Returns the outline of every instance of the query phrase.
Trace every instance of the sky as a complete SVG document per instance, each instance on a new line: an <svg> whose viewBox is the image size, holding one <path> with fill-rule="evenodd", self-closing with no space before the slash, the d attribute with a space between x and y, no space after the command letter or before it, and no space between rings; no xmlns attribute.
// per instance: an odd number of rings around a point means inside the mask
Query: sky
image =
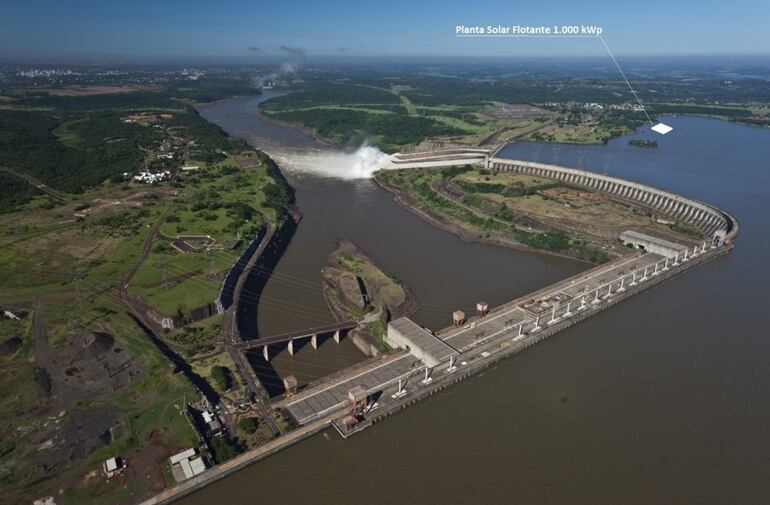
<svg viewBox="0 0 770 505"><path fill-rule="evenodd" d="M599 39L456 38L455 25L602 25L604 38L614 54L631 56L770 54L770 0L653 0L617 1L541 0L523 2L515 0L448 0L431 2L415 0L344 1L326 0L225 0L205 2L196 0L99 0L40 1L36 0L4 0L0 22L0 60L46 59L63 60L90 57L206 58L231 57L256 62L284 53L287 47L299 48L311 57L426 56L502 57L599 56L606 54Z"/></svg>

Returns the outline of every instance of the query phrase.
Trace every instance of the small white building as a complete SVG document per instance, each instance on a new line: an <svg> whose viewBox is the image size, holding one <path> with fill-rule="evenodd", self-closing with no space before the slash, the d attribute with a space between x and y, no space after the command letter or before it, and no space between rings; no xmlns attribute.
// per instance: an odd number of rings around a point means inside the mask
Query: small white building
<svg viewBox="0 0 770 505"><path fill-rule="evenodd" d="M144 171L140 172L138 175L134 176L134 180L148 184L153 184L170 178L171 174L170 170L164 170L164 171L155 173Z"/></svg>
<svg viewBox="0 0 770 505"><path fill-rule="evenodd" d="M103 471L106 477L109 478L118 475L123 472L125 467L121 458L112 457L104 461L103 466Z"/></svg>

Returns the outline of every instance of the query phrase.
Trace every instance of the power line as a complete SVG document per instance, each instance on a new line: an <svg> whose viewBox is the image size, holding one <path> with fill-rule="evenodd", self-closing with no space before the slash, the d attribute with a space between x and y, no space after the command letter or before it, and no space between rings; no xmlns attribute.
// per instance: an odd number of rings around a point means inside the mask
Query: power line
<svg viewBox="0 0 770 505"><path fill-rule="evenodd" d="M637 93L633 87L630 83L621 67L612 52L601 34L597 36L601 41L618 70L644 113L648 121L652 125L654 123L645 108Z"/></svg>

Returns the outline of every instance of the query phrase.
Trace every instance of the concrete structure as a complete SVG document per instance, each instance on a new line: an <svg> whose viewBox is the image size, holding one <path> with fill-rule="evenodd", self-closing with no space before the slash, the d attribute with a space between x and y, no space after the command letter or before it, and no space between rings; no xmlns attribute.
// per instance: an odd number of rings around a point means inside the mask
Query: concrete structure
<svg viewBox="0 0 770 505"><path fill-rule="evenodd" d="M406 317L402 317L393 321L388 324L385 341L393 347L399 347L406 350L429 367L434 367L445 360L458 355L457 351L440 339Z"/></svg>
<svg viewBox="0 0 770 505"><path fill-rule="evenodd" d="M171 466L172 474L177 482L182 482L200 474L206 469L205 463L200 456L197 456L194 448L190 448L169 458L169 462Z"/></svg>
<svg viewBox="0 0 770 505"><path fill-rule="evenodd" d="M296 397L281 400L273 406L284 407L300 425L304 425L322 417L348 404L348 393L354 386L359 386L371 394L391 385L395 385L399 380L409 377L424 367L420 361L410 354L399 350L348 371L345 375L306 389L297 394Z"/></svg>
<svg viewBox="0 0 770 505"><path fill-rule="evenodd" d="M124 470L124 466L123 462L121 458L112 457L104 461L103 466L103 471L106 477L109 478L120 474Z"/></svg>
<svg viewBox="0 0 770 505"><path fill-rule="evenodd" d="M481 164L485 166L488 164L489 157L492 151L491 149L468 147L470 148L453 148L422 152L410 153L397 153L391 156L385 169L422 168L426 168L448 166L462 166L470 164Z"/></svg>
<svg viewBox="0 0 770 505"><path fill-rule="evenodd" d="M292 396L297 393L298 381L295 375L289 375L282 379L286 398Z"/></svg>
<svg viewBox="0 0 770 505"><path fill-rule="evenodd" d="M339 413L352 400L348 394L354 388L358 388L352 399L360 399L364 393L375 400L362 422L350 427L346 436L364 429L402 409L541 341L550 336L655 285L728 252L738 232L739 224L732 216L712 206L674 195L676 207L664 199L669 193L620 180L555 166L565 174L583 173L587 176L608 179L628 187L610 186L598 191L620 192L622 198L642 199L651 208L664 208L668 214L683 212L704 226L724 226L714 231L713 236L724 239L688 249L672 261L665 253L637 252L599 266L512 301L472 320L467 326L456 325L433 334L405 318L394 321L388 326L388 336L403 343L409 351L395 350L308 387L293 398L277 401L272 406L283 408L296 420L299 427L174 488L167 490L144 503L150 505L169 503L245 466L319 432L338 420ZM412 347L428 347L434 339L439 352L418 352L436 358L444 346L451 349L435 367L448 362L449 366L428 370L428 366L413 354ZM633 186L650 189L648 193L626 193ZM570 179L568 184L591 185L591 181ZM627 239L637 240L648 236L631 234ZM521 163L502 159L506 163Z"/></svg>
<svg viewBox="0 0 770 505"><path fill-rule="evenodd" d="M223 427L221 422L217 415L209 411L205 410L200 413L205 426L207 437L215 437L223 435Z"/></svg>
<svg viewBox="0 0 770 505"><path fill-rule="evenodd" d="M711 205L642 184L587 171L547 164L496 157L502 147L493 152L489 149L471 147L463 148L458 147L417 153L397 153L391 157L384 169L417 168L426 168L475 164L480 164L491 170L502 171L511 171L558 180L568 185L609 194L616 198L631 201L634 205L647 208L656 213L691 225L701 230L709 237L709 241L722 239L720 232L724 232L724 240L730 240L738 234L738 221L725 212ZM720 231L719 237L714 235Z"/></svg>
<svg viewBox="0 0 770 505"><path fill-rule="evenodd" d="M193 476L198 475L207 469L205 463L201 457L197 457L190 460L189 459L189 463Z"/></svg>
<svg viewBox="0 0 770 505"><path fill-rule="evenodd" d="M619 238L625 245L632 246L637 249L640 249L669 258L675 258L683 253L687 250L686 246L679 244L657 237L649 235L633 230L628 230L621 233Z"/></svg>
<svg viewBox="0 0 770 505"><path fill-rule="evenodd" d="M729 240L738 234L738 221L722 210L707 204L662 190L634 182L587 171L534 162L497 158L493 156L488 159L488 169L500 171L510 171L558 180L572 186L584 188L609 194L617 198L632 201L634 205L648 208L653 211L691 225L701 230L710 237L721 229Z"/></svg>
<svg viewBox="0 0 770 505"><path fill-rule="evenodd" d="M172 465L177 463L184 459L188 459L195 456L196 452L194 448L190 448L186 450L174 455L169 458L169 463Z"/></svg>
<svg viewBox="0 0 770 505"><path fill-rule="evenodd" d="M385 362L379 361L333 379L333 383L313 385L290 400L279 402L300 424L305 424L344 407L346 403L345 393L358 384L370 394L400 385L391 397L395 400L412 394L414 386L404 387L416 376L425 376L421 384L433 384L426 379L459 371L474 359L479 351L495 345L521 348L637 292L729 250L739 230L739 224L731 215L713 206L651 187L590 172L549 165L496 158L493 154L487 159L490 170L513 171L564 181L568 185L606 193L661 214L693 225L717 238L692 247L629 230L622 238L640 251L599 266L509 303L488 313L482 303L477 309L479 314L466 325L463 311L453 312L453 326L433 334L404 317L388 324L386 340L390 345L409 351L382 355ZM411 157L409 162L420 162L432 157L432 153L421 153ZM483 360L493 351L483 350L480 355ZM457 161L444 159L444 167ZM431 162L442 163L441 157L437 156ZM433 377L427 369L433 369Z"/></svg>
<svg viewBox="0 0 770 505"><path fill-rule="evenodd" d="M341 335L340 331L347 331L357 327L358 321L345 321L341 322L294 332L249 340L234 344L234 348L240 351L248 351L257 348L261 348L265 361L269 361L269 346L276 344L286 344L289 354L293 356L295 351L294 344L294 340L305 339L309 339L314 350L318 348L318 338L320 335L331 334L336 343L340 343Z"/></svg>
<svg viewBox="0 0 770 505"><path fill-rule="evenodd" d="M354 386L348 393L347 397L348 403L348 414L353 417L360 415L363 411L367 404L368 398L368 392L361 386Z"/></svg>
<svg viewBox="0 0 770 505"><path fill-rule="evenodd" d="M455 310L452 315L453 321L453 325L455 326L459 326L463 324L464 324L466 317L465 318L465 313L461 310Z"/></svg>
<svg viewBox="0 0 770 505"><path fill-rule="evenodd" d="M388 333L395 346L408 348L408 353L400 350L385 354L325 383L320 383L307 388L291 399L280 400L273 406L285 408L301 426L344 408L347 404L346 394L352 387L361 385L370 395L382 392L379 403L385 398L395 400L419 394L419 387L444 383L443 378L456 374L463 378L474 363L487 361L504 349L521 349L647 288L728 251L729 247L700 247L692 260L675 262L667 257L647 252L636 252L561 281L492 310L487 315L472 319L469 324L449 327L432 334L404 317L389 324ZM436 365L435 353L429 365L423 359L426 355L419 346L423 339L427 342L439 341L454 350ZM353 430L362 429L368 423L362 423Z"/></svg>

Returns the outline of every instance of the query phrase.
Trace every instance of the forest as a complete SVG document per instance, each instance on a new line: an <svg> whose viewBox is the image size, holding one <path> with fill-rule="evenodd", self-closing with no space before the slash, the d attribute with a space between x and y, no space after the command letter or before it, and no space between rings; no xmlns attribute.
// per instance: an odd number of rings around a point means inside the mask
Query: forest
<svg viewBox="0 0 770 505"><path fill-rule="evenodd" d="M20 94L0 111L0 165L29 175L44 184L62 192L78 194L108 179L122 180L122 174L135 172L145 158L142 148L150 147L164 138L164 133L155 128L122 121L122 116L143 111L166 111L172 114L166 125L170 129L196 139L196 153L199 160L214 162L223 156L218 153L243 145L242 141L231 139L219 128L201 118L188 101L191 97L216 99L244 88L228 80L223 86L207 80L192 87L172 86L162 91L66 96L40 93ZM10 174L2 173L4 182L0 188L0 212L13 211L40 193L34 186Z"/></svg>

